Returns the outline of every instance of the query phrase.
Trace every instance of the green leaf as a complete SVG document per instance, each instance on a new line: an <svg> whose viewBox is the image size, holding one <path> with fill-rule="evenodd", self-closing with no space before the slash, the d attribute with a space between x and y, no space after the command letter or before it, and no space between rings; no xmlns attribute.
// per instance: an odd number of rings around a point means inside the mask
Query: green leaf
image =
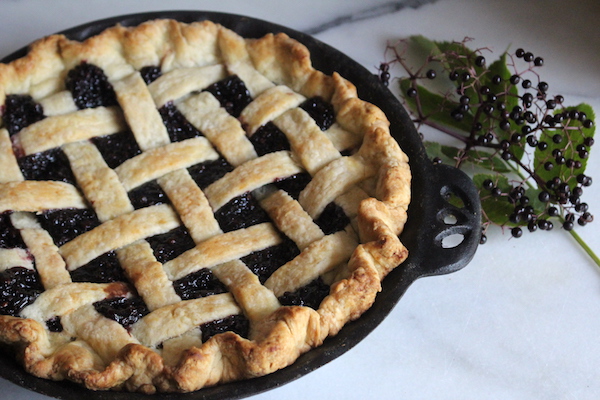
<svg viewBox="0 0 600 400"><path fill-rule="evenodd" d="M443 148L448 146L443 146L438 142L427 141L423 141L428 157L432 159L435 158L439 158L444 164L453 165L457 162L455 160L453 157L449 157L445 152Z"/></svg>
<svg viewBox="0 0 600 400"><path fill-rule="evenodd" d="M506 176L499 174L475 174L473 177L473 181L479 190L482 208L483 212L484 222L491 222L500 225L504 225L509 224L509 216L513 213L514 205L510 204L506 196L501 196L493 197L488 189L483 188L483 182L488 179L492 180L497 187L501 189L504 194L508 192L513 188Z"/></svg>
<svg viewBox="0 0 600 400"><path fill-rule="evenodd" d="M477 167L486 169L500 173L507 173L512 171L502 159L495 154L492 154L486 151L473 149L467 152L468 159L470 163Z"/></svg>
<svg viewBox="0 0 600 400"><path fill-rule="evenodd" d="M576 186L576 176L584 172L587 165L587 158L580 158L577 150L577 146L583 143L585 138L594 136L595 130L595 126L588 128L583 127L583 123L578 120L567 119L563 123L566 129L558 128L548 128L543 130L539 140L548 143L548 148L545 150L536 149L534 153L534 166L536 174L544 181L550 180L558 176L563 182L567 182L571 188ZM560 165L556 163L555 157L552 152L557 149L562 151L562 155L567 159L571 159L581 161L581 168L573 168L569 167L565 164ZM572 110L577 110L586 114L588 118L594 120L595 116L592 107L586 104L580 104L573 107L566 107L563 111L568 112ZM557 144L553 140L554 135L562 135L562 142ZM545 169L545 164L549 162L553 164L553 168L550 170Z"/></svg>
<svg viewBox="0 0 600 400"><path fill-rule="evenodd" d="M462 166L469 164L474 167L486 169L500 173L507 173L512 171L502 159L496 155L487 151L474 149L466 152L462 149L452 146L442 145L438 142L424 141L425 148L427 153L430 158L438 157L443 163L451 165L456 165L458 160L462 158Z"/></svg>
<svg viewBox="0 0 600 400"><path fill-rule="evenodd" d="M488 86L496 93L505 93L501 99L506 105L506 110L511 110L519 104L518 90L517 86L511 84L509 80L512 74L508 68L506 62L507 53L503 53L499 59L489 65L489 73L485 74L482 79L483 80L482 84ZM510 132L520 128L511 120L511 130L507 131L500 129L497 123L495 126L495 132L500 140L510 140ZM492 83L492 79L495 75L499 75L502 79L502 83L498 84ZM501 119L500 112L497 108L493 115L497 120ZM522 157L523 153L517 155L519 159Z"/></svg>
<svg viewBox="0 0 600 400"><path fill-rule="evenodd" d="M408 78L402 78L400 81L400 86L405 102L413 114L417 116L421 115L429 121L448 127L451 127L460 132L464 132L467 137L469 131L464 128L473 125L472 115L466 114L464 120L458 121L450 114L458 107L458 103L450 100L446 97L432 92L426 88L420 85L417 86L418 97L414 98L405 95L408 89L412 87L412 80Z"/></svg>

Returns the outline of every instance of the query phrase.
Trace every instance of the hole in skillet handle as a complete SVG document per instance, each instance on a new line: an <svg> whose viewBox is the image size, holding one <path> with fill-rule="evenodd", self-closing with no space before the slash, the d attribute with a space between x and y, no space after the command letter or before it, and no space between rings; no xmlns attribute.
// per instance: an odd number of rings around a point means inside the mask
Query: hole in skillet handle
<svg viewBox="0 0 600 400"><path fill-rule="evenodd" d="M413 271L421 277L446 274L458 271L469 263L473 257L478 246L481 234L481 208L479 194L471 179L463 172L453 167L441 164L435 164L430 168L431 176L427 178L428 182L426 190L428 191L427 204L423 204L424 211L422 223L428 228L423 229L418 240L417 246L428 246L428 250L418 252L424 255L419 262L418 271Z"/></svg>

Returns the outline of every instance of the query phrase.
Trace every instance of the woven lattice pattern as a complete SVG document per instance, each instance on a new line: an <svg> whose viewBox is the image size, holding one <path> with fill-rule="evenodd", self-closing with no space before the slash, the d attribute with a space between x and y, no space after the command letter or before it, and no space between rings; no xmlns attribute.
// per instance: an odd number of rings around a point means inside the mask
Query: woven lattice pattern
<svg viewBox="0 0 600 400"><path fill-rule="evenodd" d="M161 357L161 363L175 369L181 362L182 348L199 348L217 333L230 331L243 340L255 340L282 306L304 306L311 316L332 290L331 286L353 275L348 263L360 242L371 239L372 231L360 229L360 202L386 192L379 167L365 155L360 124L339 123L338 115L348 112L338 105L330 84L319 90L281 82L252 58L214 48L214 40L246 46L244 39L206 23L201 30L187 33L200 41L178 49L180 60L166 52L161 58L131 54L108 65L104 57L87 54L90 45L70 44L61 50L63 58L78 48L77 57L62 59L57 78L45 79L25 90L7 88L0 139L0 222L4 233L0 241L0 265L6 290L19 293L0 304L0 313L35 320L47 331L48 349L83 348L91 360L77 379L87 383L89 371L107 371L128 347L142 345ZM170 384L156 382L157 371L132 384L132 389L150 391L145 385L169 390ZM206 377L188 387L193 389L214 382ZM336 312L325 311L321 319L331 318ZM321 342L322 332L307 342ZM380 280L389 267L380 266ZM405 219L393 225L398 232ZM340 329L334 324L323 332ZM121 41L135 40L133 33ZM233 373L234 378L252 373ZM303 342L296 351L305 351Z"/></svg>

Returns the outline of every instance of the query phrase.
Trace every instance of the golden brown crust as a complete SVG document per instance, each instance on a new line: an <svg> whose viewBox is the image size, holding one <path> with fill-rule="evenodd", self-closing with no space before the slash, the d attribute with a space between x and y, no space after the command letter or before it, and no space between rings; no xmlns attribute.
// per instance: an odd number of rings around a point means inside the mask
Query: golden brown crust
<svg viewBox="0 0 600 400"><path fill-rule="evenodd" d="M407 250L397 237L404 225L410 197L410 171L407 157L389 134L389 122L380 109L357 98L356 87L336 73L329 77L311 66L309 50L283 33L245 40L233 32L209 21L187 24L158 19L130 29L118 25L80 44L54 35L36 42L27 56L0 68L0 106L7 95L26 93L51 106L53 115L19 132L13 145L28 154L63 145L71 162L87 166L76 176L87 198L99 199L96 182L124 183L117 199L100 213L103 225L54 250L31 234L38 248L48 247L47 258L63 256L70 271L105 251L116 250L131 280L138 283L142 297L152 294L152 280L160 286L160 295L148 302L152 312L132 326L133 337L118 324L97 315L90 304L102 290L109 297L129 293L125 286L74 286L87 294L77 297L77 310L52 306L62 286L77 285L64 279L50 284L42 296L49 299L26 312L36 319L0 316L0 341L14 347L25 368L35 375L51 379L68 379L94 390L119 389L144 392L187 392L223 382L265 375L293 363L299 356L339 332L346 322L356 319L371 306L381 288L381 280L407 257ZM231 198L281 177L304 170L314 177L297 201L279 192L267 193L262 203L279 229L290 236L304 252L275 274L264 285L236 258L258 248L245 246L252 241L262 248L278 244L281 240L269 223L223 234L206 207L219 208ZM239 168L201 193L181 168L216 156L202 147L204 138L169 144L164 129L151 122L159 120L156 108L171 100L180 103L188 119L211 137L226 134L241 145L229 156ZM87 207L77 190L66 183L22 181L6 130L1 130L0 145L0 211L37 211L53 207ZM63 84L66 72L83 60L103 68L121 100L139 96L141 107L109 108L75 111ZM204 116L194 116L194 106L214 104L214 99L187 95L234 72L244 78L255 101L242 114L239 122L221 114L227 132L212 131ZM82 141L99 134L115 133L128 123L145 152L111 172ZM153 257L149 248L137 241L180 225L174 207L185 225L206 221L206 228L191 232L198 246L162 266ZM197 327L203 320L195 306L207 308L220 299L230 304L226 312L245 312L252 323L248 340L232 332L217 335L202 344ZM168 283L204 266L213 269L232 293L208 300L190 300L183 309ZM279 307L277 296L325 273L332 282L330 293L316 311L308 307ZM274 119L285 133L298 157L282 152L257 158L243 134L242 126L250 137L260 125ZM170 197L182 192L184 196L173 204L132 211L123 192L158 177ZM336 123L330 132L320 132L296 105L312 96L321 96L335 107ZM313 221L331 201L337 200L349 210L350 228L326 237ZM86 339L71 342L45 329L44 320L54 315L63 316L66 332ZM146 89L136 71L151 65L160 65L164 76ZM162 314L186 313L187 325L165 323ZM21 199L16 187L37 193L35 199ZM349 157L340 155L348 146L360 148ZM265 172L261 179L247 172L258 168ZM332 250L319 250L327 241L337 243ZM231 244L241 241L245 245L229 254ZM182 184L173 186L163 182L171 177ZM111 332L117 339L110 339L98 332Z"/></svg>

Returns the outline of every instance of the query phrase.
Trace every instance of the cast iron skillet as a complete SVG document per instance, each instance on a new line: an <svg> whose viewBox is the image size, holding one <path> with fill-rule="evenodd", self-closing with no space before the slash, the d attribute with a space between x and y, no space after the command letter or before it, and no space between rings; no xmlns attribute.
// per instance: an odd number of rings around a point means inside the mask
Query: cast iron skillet
<svg viewBox="0 0 600 400"><path fill-rule="evenodd" d="M418 278L455 272L465 266L474 256L481 234L479 196L470 179L459 170L443 165L434 165L427 157L420 138L411 120L402 106L392 93L380 83L376 76L345 55L308 35L268 22L238 15L197 11L175 11L125 15L89 23L61 32L71 39L80 40L90 37L117 23L127 26L134 26L151 19L170 18L185 22L190 22L209 19L224 26L247 38L258 38L270 32L283 32L308 46L314 67L328 74L337 71L357 86L359 97L380 107L391 121L392 134L409 157L413 178L409 216L401 239L411 253L404 264L390 273L383 282L383 288L372 307L359 319L346 325L337 336L327 339L323 345L303 355L292 365L267 376L203 389L194 393L145 395L136 393L112 392L93 392L69 382L55 382L36 378L26 373L9 354L2 354L0 361L0 376L25 388L60 399L77 400L84 398L92 400L168 400L239 399L278 387L303 376L343 354L368 335L389 313L412 283ZM452 248L442 247L442 239L452 235L463 235L463 242ZM24 48L3 59L2 62L8 62L25 55L28 49ZM455 222L447 224L449 215Z"/></svg>

